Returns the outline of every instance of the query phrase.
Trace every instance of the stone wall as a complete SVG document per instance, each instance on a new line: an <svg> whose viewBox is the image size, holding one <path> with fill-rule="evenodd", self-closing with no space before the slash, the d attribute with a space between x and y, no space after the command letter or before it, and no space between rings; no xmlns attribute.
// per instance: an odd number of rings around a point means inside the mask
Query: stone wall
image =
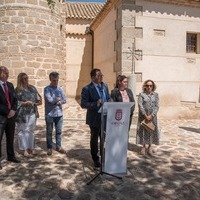
<svg viewBox="0 0 200 200"><path fill-rule="evenodd" d="M56 2L55 8L52 13L47 4L47 0L1 0L0 3L0 65L7 66L10 72L10 78L9 80L16 84L17 76L20 72L24 72L29 75L30 83L36 86L41 94L45 85L49 84L48 74L52 71L57 70L60 74L60 84L65 87L66 78L65 55L65 23L62 17L62 3Z"/></svg>

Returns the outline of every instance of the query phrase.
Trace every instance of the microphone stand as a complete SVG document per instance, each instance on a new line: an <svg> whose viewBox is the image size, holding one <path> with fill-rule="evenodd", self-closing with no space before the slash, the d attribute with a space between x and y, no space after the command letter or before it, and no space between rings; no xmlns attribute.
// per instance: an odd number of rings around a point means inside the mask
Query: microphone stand
<svg viewBox="0 0 200 200"><path fill-rule="evenodd" d="M95 179L101 175L105 174L119 179L122 179L122 177L117 176L103 171L104 162L105 150L104 145L105 141L106 129L106 121L104 117L104 103L103 103L100 109L101 109L101 133L100 137L101 137L100 141L100 145L101 159L101 164L99 173L94 176L88 183L87 181L87 185L88 185L94 181Z"/></svg>

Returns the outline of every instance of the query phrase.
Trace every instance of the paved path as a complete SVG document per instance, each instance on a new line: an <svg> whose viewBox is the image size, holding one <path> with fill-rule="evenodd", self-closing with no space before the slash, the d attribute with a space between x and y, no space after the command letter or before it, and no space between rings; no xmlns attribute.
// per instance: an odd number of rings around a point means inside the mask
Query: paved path
<svg viewBox="0 0 200 200"><path fill-rule="evenodd" d="M128 153L128 171L127 176L124 176L122 180L106 175L100 176L89 185L86 184L96 173L92 166L89 148L89 130L85 123L85 111L78 106L74 100L69 101L70 108L65 108L65 121L63 129L63 146L67 151L66 155L62 155L54 151L51 157L46 156L45 137L45 130L44 121L41 116L37 123L37 129L35 133L37 155L31 158L25 158L19 153L16 145L16 155L21 159L21 164L14 164L5 160L5 148L2 162L3 170L0 170L0 200L14 199L19 200L27 199L32 200L108 200L166 200L170 199L175 200L200 200L200 120L159 120L161 131L161 144L158 149L156 156L152 157L139 155L140 147L135 145L135 124L133 123L130 133Z"/></svg>

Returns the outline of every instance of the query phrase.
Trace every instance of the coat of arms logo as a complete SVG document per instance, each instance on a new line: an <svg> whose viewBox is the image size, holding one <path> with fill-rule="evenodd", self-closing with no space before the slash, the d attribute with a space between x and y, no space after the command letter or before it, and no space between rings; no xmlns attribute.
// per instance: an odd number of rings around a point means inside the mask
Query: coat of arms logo
<svg viewBox="0 0 200 200"><path fill-rule="evenodd" d="M117 109L115 114L115 118L118 122L119 121L122 119L122 109Z"/></svg>

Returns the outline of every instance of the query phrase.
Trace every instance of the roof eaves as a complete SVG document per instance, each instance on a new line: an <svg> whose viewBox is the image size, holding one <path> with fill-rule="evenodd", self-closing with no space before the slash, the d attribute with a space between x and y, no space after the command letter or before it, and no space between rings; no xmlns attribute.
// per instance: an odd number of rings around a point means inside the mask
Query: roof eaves
<svg viewBox="0 0 200 200"><path fill-rule="evenodd" d="M66 16L67 18L80 19L88 19L93 20L100 11L104 5L104 3L97 3L79 2L66 2Z"/></svg>
<svg viewBox="0 0 200 200"><path fill-rule="evenodd" d="M90 28L93 30L97 28L100 23L105 17L113 7L116 4L121 0L107 0L107 1L104 6L98 14L93 20L90 25Z"/></svg>

